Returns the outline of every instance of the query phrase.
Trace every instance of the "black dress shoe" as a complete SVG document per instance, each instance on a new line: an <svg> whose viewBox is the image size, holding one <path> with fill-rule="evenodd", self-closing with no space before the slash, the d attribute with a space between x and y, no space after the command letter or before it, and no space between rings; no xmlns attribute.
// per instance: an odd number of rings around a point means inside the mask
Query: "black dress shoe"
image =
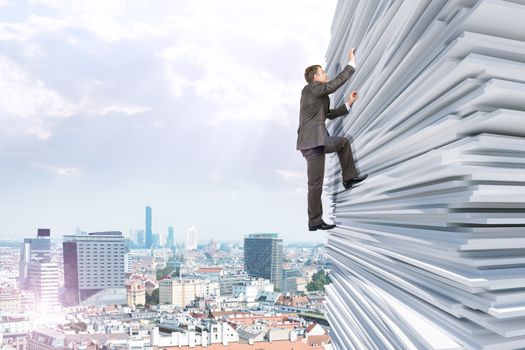
<svg viewBox="0 0 525 350"><path fill-rule="evenodd" d="M335 228L337 226L334 224L328 224L324 222L321 223L321 224L313 226L309 226L309 231L323 230L327 230Z"/></svg>
<svg viewBox="0 0 525 350"><path fill-rule="evenodd" d="M369 176L366 174L362 176L358 176L346 181L343 181L343 186L347 189L351 188L354 185L366 179Z"/></svg>

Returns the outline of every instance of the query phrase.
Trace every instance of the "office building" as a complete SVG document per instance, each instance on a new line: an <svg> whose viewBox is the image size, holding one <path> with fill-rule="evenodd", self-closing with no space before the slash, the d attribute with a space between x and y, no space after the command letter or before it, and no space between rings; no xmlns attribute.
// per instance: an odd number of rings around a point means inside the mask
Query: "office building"
<svg viewBox="0 0 525 350"><path fill-rule="evenodd" d="M64 301L65 305L87 304L91 305L126 304L125 273L125 260L127 249L122 232L93 232L86 235L80 235L64 236L63 248L64 254L64 284L65 290Z"/></svg>
<svg viewBox="0 0 525 350"><path fill-rule="evenodd" d="M32 330L29 335L27 339L27 350L44 350L49 349L60 350L64 350L68 349L66 337L62 332L53 329L43 328L45 329Z"/></svg>
<svg viewBox="0 0 525 350"><path fill-rule="evenodd" d="M250 276L268 279L274 284L276 289L282 290L283 248L283 241L279 238L277 233L263 233L259 234L251 234L244 238L244 259L245 269Z"/></svg>
<svg viewBox="0 0 525 350"><path fill-rule="evenodd" d="M221 267L200 267L195 270L196 274L200 276L204 279L216 282L220 283L219 282L220 278L223 274L223 268Z"/></svg>
<svg viewBox="0 0 525 350"><path fill-rule="evenodd" d="M23 289L27 289L29 284L28 275L28 266L30 261L39 261L50 262L51 243L50 236L50 229L45 229L39 228L37 232L37 238L26 238L22 244L20 252L19 273L19 287Z"/></svg>
<svg viewBox="0 0 525 350"><path fill-rule="evenodd" d="M162 232L160 232L156 235L158 235L159 247L165 247L166 245L166 234Z"/></svg>
<svg viewBox="0 0 525 350"><path fill-rule="evenodd" d="M138 246L145 246L145 230L137 230L136 233L136 241L135 241Z"/></svg>
<svg viewBox="0 0 525 350"><path fill-rule="evenodd" d="M248 300L253 302L258 294L263 292L268 293L274 293L274 284L268 280L263 278L250 278L249 280L241 281L233 285L233 296L236 297L242 296Z"/></svg>
<svg viewBox="0 0 525 350"><path fill-rule="evenodd" d="M152 211L151 207L147 206L146 205L145 212L145 247L149 249L150 248L152 248Z"/></svg>
<svg viewBox="0 0 525 350"><path fill-rule="evenodd" d="M178 279L167 276L160 280L159 301L160 304L172 304L179 307L185 307L198 297L208 297L213 295L218 296L220 295L220 287L218 283L197 279Z"/></svg>
<svg viewBox="0 0 525 350"><path fill-rule="evenodd" d="M51 250L50 229L44 229L40 228L37 232L37 239L26 238L21 247L19 267L19 285L21 289L29 290L33 293L35 302L36 310L40 312L45 312L55 310L60 307L58 300L59 275L58 270L58 264L51 261Z"/></svg>
<svg viewBox="0 0 525 350"><path fill-rule="evenodd" d="M15 314L27 312L28 313L33 313L36 311L35 306L35 295L32 291L28 290L24 290L13 288L0 288L0 312L11 313Z"/></svg>
<svg viewBox="0 0 525 350"><path fill-rule="evenodd" d="M224 274L220 276L219 277L220 291L221 295L233 295L233 286L238 283L244 281L250 280L250 277L246 274Z"/></svg>
<svg viewBox="0 0 525 350"><path fill-rule="evenodd" d="M127 297L127 304L130 306L145 305L146 301L146 292L144 284L142 281L132 281L126 285Z"/></svg>
<svg viewBox="0 0 525 350"><path fill-rule="evenodd" d="M283 285L282 283L283 289L281 290L285 293L292 293L297 291L298 290L297 279L299 276L299 270L295 268L287 268L283 269Z"/></svg>
<svg viewBox="0 0 525 350"><path fill-rule="evenodd" d="M173 248L175 246L174 233L174 228L173 226L169 226L168 229L167 241L166 243L167 247Z"/></svg>
<svg viewBox="0 0 525 350"><path fill-rule="evenodd" d="M150 248L159 248L161 245L160 241L160 237L158 233L153 233L152 235L151 244Z"/></svg>
<svg viewBox="0 0 525 350"><path fill-rule="evenodd" d="M197 230L194 224L193 226L187 229L186 234L186 247L185 245L186 250L193 250L197 249L197 242L198 244L197 235Z"/></svg>
<svg viewBox="0 0 525 350"><path fill-rule="evenodd" d="M48 312L56 310L60 308L58 297L59 280L58 267L58 263L35 261L31 261L28 265L28 272L29 280L28 289L34 293L35 297L36 310L40 312Z"/></svg>
<svg viewBox="0 0 525 350"><path fill-rule="evenodd" d="M16 313L20 312L21 308L20 295L20 290L14 289L2 288L0 291L0 311L8 313Z"/></svg>
<svg viewBox="0 0 525 350"><path fill-rule="evenodd" d="M126 253L124 256L124 272L127 274L131 273L133 268L133 255L130 253Z"/></svg>

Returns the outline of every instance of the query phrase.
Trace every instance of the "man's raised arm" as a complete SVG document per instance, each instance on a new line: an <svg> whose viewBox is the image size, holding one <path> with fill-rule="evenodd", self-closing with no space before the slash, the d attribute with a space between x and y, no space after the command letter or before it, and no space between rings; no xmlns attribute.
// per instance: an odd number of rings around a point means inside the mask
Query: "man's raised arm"
<svg viewBox="0 0 525 350"><path fill-rule="evenodd" d="M351 76L355 71L355 61L354 48L351 48L348 54L349 61L347 66L333 79L325 83L321 84L317 84L312 86L312 91L316 96L326 95L330 94L334 92L344 84Z"/></svg>

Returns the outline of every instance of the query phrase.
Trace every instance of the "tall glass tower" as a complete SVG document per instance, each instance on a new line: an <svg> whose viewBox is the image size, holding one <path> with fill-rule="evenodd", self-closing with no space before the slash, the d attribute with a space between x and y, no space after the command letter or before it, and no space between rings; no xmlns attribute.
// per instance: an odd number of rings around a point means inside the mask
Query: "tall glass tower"
<svg viewBox="0 0 525 350"><path fill-rule="evenodd" d="M283 252L283 241L279 238L277 233L262 233L258 234L251 234L244 238L244 258L245 268L249 276L266 278L270 280L276 288L282 289Z"/></svg>
<svg viewBox="0 0 525 350"><path fill-rule="evenodd" d="M166 245L171 248L172 247L174 247L174 230L173 226L169 226L168 229L167 241Z"/></svg>
<svg viewBox="0 0 525 350"><path fill-rule="evenodd" d="M145 213L146 215L145 230L146 238L145 243L145 247L149 249L150 248L152 247L152 211L151 207L147 206L146 205L146 209Z"/></svg>

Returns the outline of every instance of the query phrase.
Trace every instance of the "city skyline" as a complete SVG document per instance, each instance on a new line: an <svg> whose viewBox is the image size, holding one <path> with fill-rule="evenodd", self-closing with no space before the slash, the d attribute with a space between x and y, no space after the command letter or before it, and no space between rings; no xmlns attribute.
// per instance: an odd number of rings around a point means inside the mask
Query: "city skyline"
<svg viewBox="0 0 525 350"><path fill-rule="evenodd" d="M219 248L214 242L193 251L181 251L169 249L128 249L121 232L91 232L79 231L76 235L64 236L61 248L50 244L51 230L46 228L38 228L36 238L27 238L17 247L3 246L0 273L0 310L3 315L0 326L4 331L0 337L0 347L8 349L47 347L52 343L54 347L67 348L82 347L95 341L102 345L118 344L138 348L156 347L163 349L191 344L198 348L215 343L225 346L230 343L253 348L252 343L263 346L270 343L313 350L319 344L331 342L327 331L315 324L328 325L323 315L325 295L322 288L317 285L318 271L327 269L322 248L281 248L280 257L286 256L286 265L278 268L291 272L286 274L287 291L280 290L281 275L270 274L269 278L249 276L243 269L243 249L235 244L225 244ZM227 338L221 340L221 327L227 327ZM196 329L186 329L178 326L190 322ZM250 236L277 238L276 233ZM266 254L275 255L265 249Z"/></svg>
<svg viewBox="0 0 525 350"><path fill-rule="evenodd" d="M50 1L41 0L28 3L0 2L0 115L1 211L7 220L0 221L0 238L19 240L33 233L36 227L49 227L56 236L73 234L77 226L89 231L144 229L144 205L150 205L155 212L152 231L165 233L173 225L176 239L195 223L201 239L237 239L250 232L278 232L286 240L323 241L323 234L306 234L306 171L302 157L295 149L300 89L304 86L303 72L306 66L316 63L324 64L324 56L330 40L330 25L336 2L312 1L305 6L301 1L258 4L235 1L226 3L160 2L153 7L141 2L112 2Z"/></svg>
<svg viewBox="0 0 525 350"><path fill-rule="evenodd" d="M169 246L169 241L170 230L174 226L168 226L165 233L153 231L153 236L161 234L165 236L160 245L152 246L151 249L185 247L187 236L187 230L192 229L191 226L186 229L185 232L178 235L173 230L173 245ZM211 242L220 243L236 243L242 246L246 236L250 235L281 234L271 231L265 232L247 232L233 239L224 239L211 236L207 238L200 238L200 233L197 242L198 246L196 250L206 246ZM106 231L120 232L123 235L124 239L133 242L132 249L147 249L144 240L144 229L129 228L128 231L112 230L102 230L99 232ZM85 235L98 231L86 230L77 226L75 232L68 234L51 234L49 236L52 247L61 246L64 241L64 236L81 235ZM304 243L304 247L312 247L325 244L322 240L316 241L290 240L283 240L283 246L301 247ZM15 245L24 244L25 237L20 238L8 239L0 237L0 247L7 247ZM35 228L35 230L43 230L50 231L50 228ZM198 230L197 225L194 229Z"/></svg>

